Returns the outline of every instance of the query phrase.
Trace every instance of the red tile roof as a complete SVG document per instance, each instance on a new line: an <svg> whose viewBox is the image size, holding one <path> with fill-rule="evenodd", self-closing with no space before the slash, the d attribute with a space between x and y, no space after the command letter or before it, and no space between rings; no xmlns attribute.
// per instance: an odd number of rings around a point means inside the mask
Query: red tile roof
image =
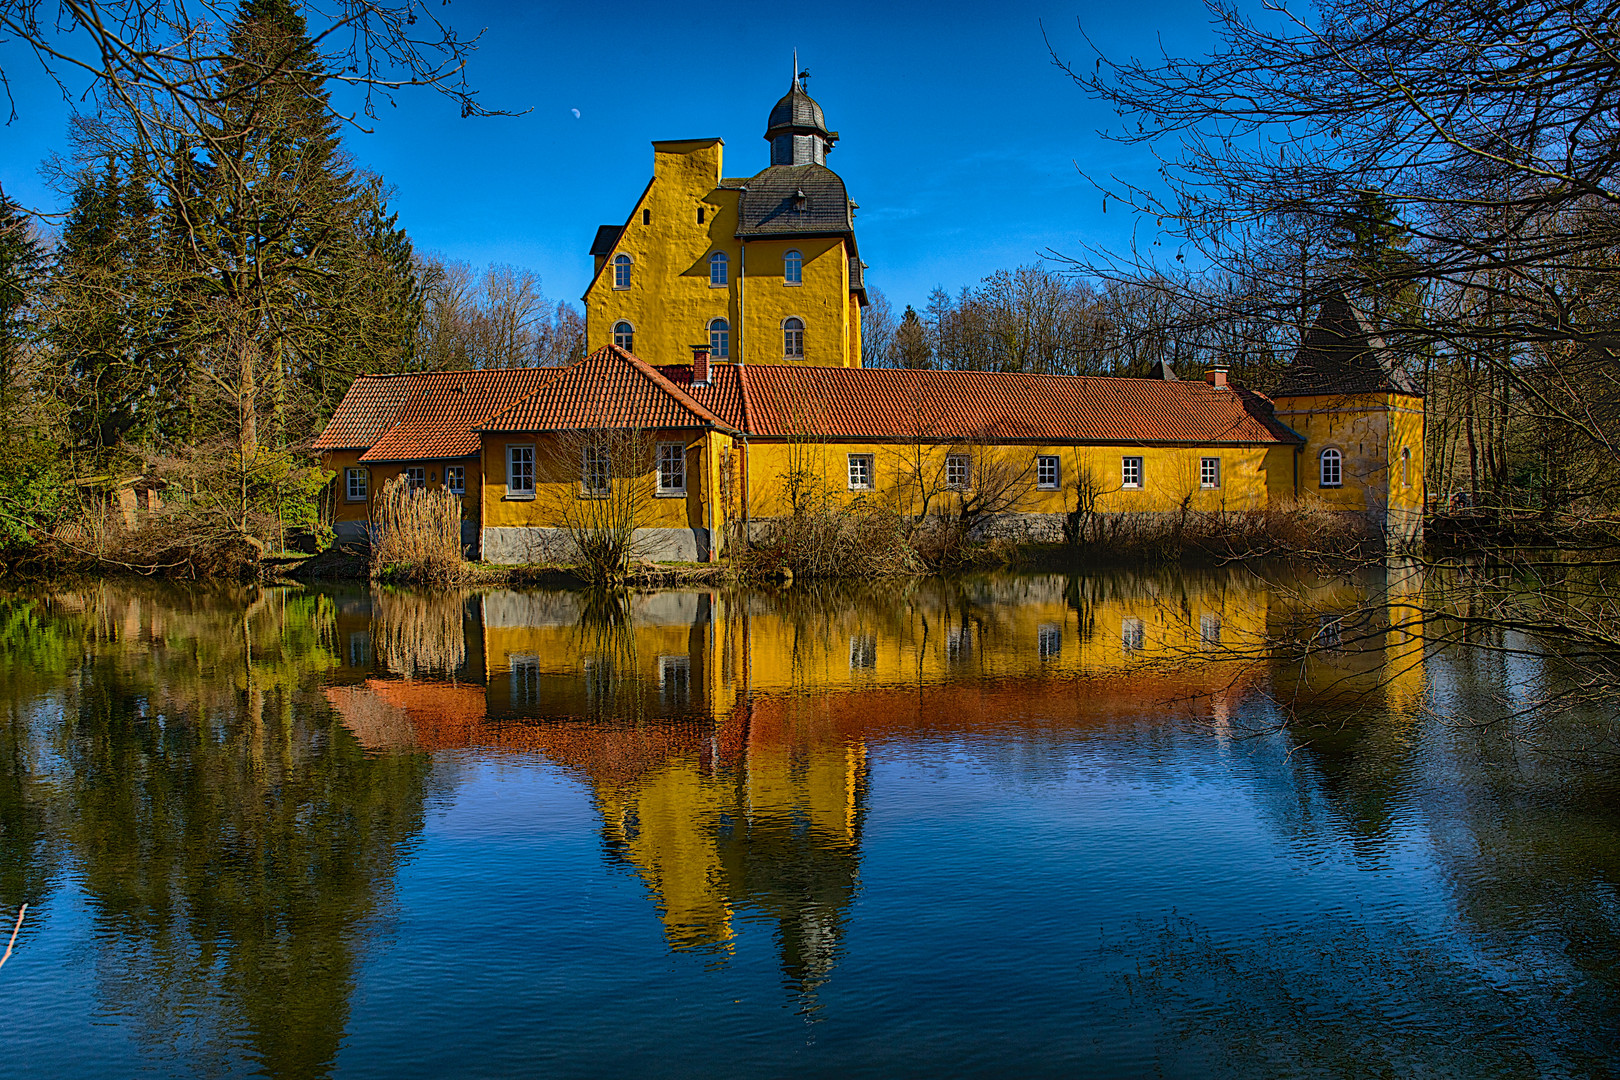
<svg viewBox="0 0 1620 1080"><path fill-rule="evenodd" d="M632 354L611 344L596 351L579 363L565 370L530 396L482 422L480 430L500 432L528 432L627 427L662 428L716 427L730 431L734 427L675 383Z"/></svg>
<svg viewBox="0 0 1620 1080"><path fill-rule="evenodd" d="M360 460L374 462L469 457L479 453L479 437L474 428L480 420L518 401L561 373L559 368L522 368L478 371L429 372L390 376L360 376L350 387L325 431L314 443L315 450L367 448Z"/></svg>
<svg viewBox="0 0 1620 1080"><path fill-rule="evenodd" d="M369 447L392 424L400 406L412 390L414 375L377 376L363 375L354 380L325 429L313 444L315 450L352 449Z"/></svg>
<svg viewBox="0 0 1620 1080"><path fill-rule="evenodd" d="M1269 400L1243 388L1219 389L1202 382L1103 377L715 364L707 387L692 386L690 365L654 368L625 351L609 345L571 367L362 377L355 382L315 446L317 450L369 447L362 461L400 461L473 456L479 449L479 431L528 432L604 427L683 428L712 426L765 438L810 434L831 438L886 440L985 438L1044 443L1295 444L1300 437L1274 418Z"/></svg>
<svg viewBox="0 0 1620 1080"><path fill-rule="evenodd" d="M1032 442L1235 444L1298 443L1300 437L1273 417L1269 400L1243 388L1218 389L1204 382L1089 376L1064 376L977 372L799 367L784 365L748 365L737 373L748 415L747 430L751 435L784 437L800 434L867 439L959 438L973 436Z"/></svg>

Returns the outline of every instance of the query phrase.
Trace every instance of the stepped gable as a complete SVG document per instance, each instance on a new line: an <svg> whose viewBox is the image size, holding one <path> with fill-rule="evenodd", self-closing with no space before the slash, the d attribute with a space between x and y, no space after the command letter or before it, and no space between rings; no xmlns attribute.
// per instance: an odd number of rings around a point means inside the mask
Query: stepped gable
<svg viewBox="0 0 1620 1080"><path fill-rule="evenodd" d="M573 366L563 369L541 388L480 424L478 430L493 432L531 432L611 428L692 428L715 427L730 432L733 426L645 362L615 345L601 348Z"/></svg>
<svg viewBox="0 0 1620 1080"><path fill-rule="evenodd" d="M380 462L476 457L480 448L475 426L481 419L522 399L558 373L556 368L522 368L475 371L426 372L387 376L359 376L351 386L326 429L313 445L314 450L365 449L361 462Z"/></svg>
<svg viewBox="0 0 1620 1080"><path fill-rule="evenodd" d="M1273 397L1337 394L1394 393L1422 396L1418 383L1374 331L1367 316L1349 303L1343 292L1328 295L1290 366L1284 372Z"/></svg>
<svg viewBox="0 0 1620 1080"><path fill-rule="evenodd" d="M1050 443L1299 444L1299 435L1275 419L1269 399L1240 387L1219 389L1203 381L1164 381L1155 379L893 369L816 368L782 365L748 365L742 374L739 407L746 409L748 433L766 438L811 434L823 437L882 440L989 438L999 441Z"/></svg>

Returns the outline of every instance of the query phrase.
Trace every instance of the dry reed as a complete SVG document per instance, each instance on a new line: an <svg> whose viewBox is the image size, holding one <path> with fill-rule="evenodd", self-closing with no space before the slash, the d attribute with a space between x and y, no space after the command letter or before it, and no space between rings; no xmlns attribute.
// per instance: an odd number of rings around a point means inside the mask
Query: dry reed
<svg viewBox="0 0 1620 1080"><path fill-rule="evenodd" d="M463 581L467 573L461 545L461 498L443 489L432 490L413 488L403 476L385 482L376 503L371 554L371 574L374 580L448 586Z"/></svg>

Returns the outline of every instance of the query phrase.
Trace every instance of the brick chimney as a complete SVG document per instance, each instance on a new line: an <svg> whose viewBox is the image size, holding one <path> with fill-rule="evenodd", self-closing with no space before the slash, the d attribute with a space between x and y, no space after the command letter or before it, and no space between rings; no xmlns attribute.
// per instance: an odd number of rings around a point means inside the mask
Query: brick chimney
<svg viewBox="0 0 1620 1080"><path fill-rule="evenodd" d="M1206 381L1216 389L1229 389L1228 376L1229 368L1227 364L1217 363L1210 366L1206 371Z"/></svg>
<svg viewBox="0 0 1620 1080"><path fill-rule="evenodd" d="M708 386L710 381L710 346L705 344L692 346L693 359L691 385L696 386Z"/></svg>

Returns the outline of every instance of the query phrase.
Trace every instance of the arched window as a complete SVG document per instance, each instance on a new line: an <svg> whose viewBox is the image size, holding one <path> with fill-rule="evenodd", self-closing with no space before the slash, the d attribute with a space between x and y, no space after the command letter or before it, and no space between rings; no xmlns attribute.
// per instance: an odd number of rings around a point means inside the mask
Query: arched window
<svg viewBox="0 0 1620 1080"><path fill-rule="evenodd" d="M709 322L710 352L712 359L724 359L729 357L729 325L727 320L718 318Z"/></svg>
<svg viewBox="0 0 1620 1080"><path fill-rule="evenodd" d="M784 349L783 356L787 359L804 359L804 323L796 317L790 317L783 321L783 339Z"/></svg>
<svg viewBox="0 0 1620 1080"><path fill-rule="evenodd" d="M1403 447L1401 457L1401 482L1403 487L1409 487L1411 483L1410 473L1411 453L1409 447Z"/></svg>
<svg viewBox="0 0 1620 1080"><path fill-rule="evenodd" d="M784 254L784 284L795 285L802 283L802 271L803 259L800 251L791 249Z"/></svg>
<svg viewBox="0 0 1620 1080"><path fill-rule="evenodd" d="M709 263L711 287L727 286L729 280L728 271L728 258L724 252L715 252L710 256Z"/></svg>
<svg viewBox="0 0 1620 1080"><path fill-rule="evenodd" d="M631 285L632 259L626 254L621 253L613 258L614 288L620 290L629 289Z"/></svg>
<svg viewBox="0 0 1620 1080"><path fill-rule="evenodd" d="M1342 453L1338 450L1331 447L1322 451L1320 455L1320 487L1342 487Z"/></svg>
<svg viewBox="0 0 1620 1080"><path fill-rule="evenodd" d="M613 328L613 344L627 352L634 352L634 331L631 324L622 321L615 324Z"/></svg>

